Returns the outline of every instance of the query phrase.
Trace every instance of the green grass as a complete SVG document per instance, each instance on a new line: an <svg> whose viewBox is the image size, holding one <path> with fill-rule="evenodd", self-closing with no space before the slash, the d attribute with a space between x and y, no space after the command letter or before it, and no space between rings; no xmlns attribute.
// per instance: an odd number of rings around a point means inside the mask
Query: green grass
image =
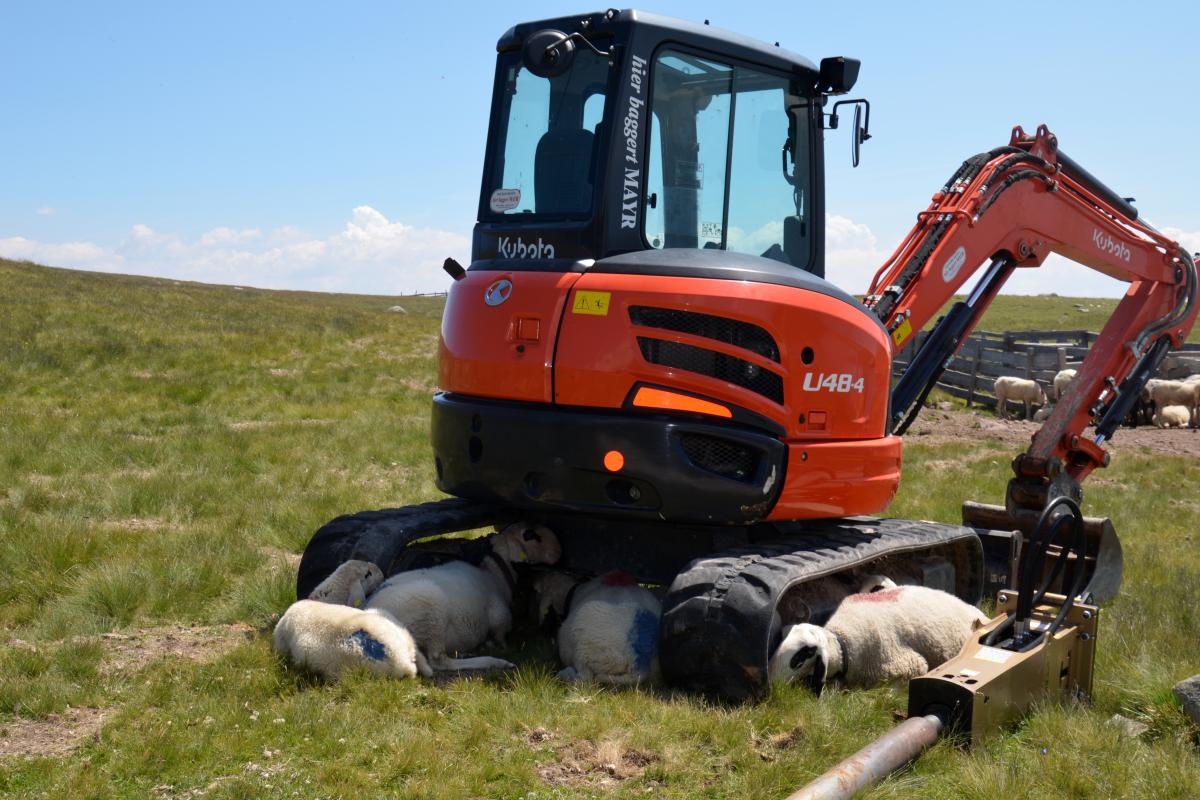
<svg viewBox="0 0 1200 800"><path fill-rule="evenodd" d="M257 291L63 271L0 261L0 694L0 733L15 716L38 719L83 705L106 709L100 736L64 758L0 762L0 794L9 797L732 797L779 798L893 725L891 712L906 705L902 687L828 692L818 700L799 688L780 689L760 705L718 708L683 694L568 687L555 682L552 650L542 640L519 639L510 647L518 674L437 684L378 680L358 673L329 686L286 668L269 651L268 625L291 601L293 575L283 556L299 552L313 529L337 513L434 498L427 434L441 300ZM1200 559L1192 541L1200 529L1200 462L1146 453L1124 453L1088 488L1089 513L1111 515L1124 542L1127 568L1123 593L1102 612L1094 702L1089 706L1040 709L1016 729L967 752L945 743L868 795L873 798L1200 797L1198 740L1169 693L1174 682L1198 671ZM890 514L955 521L963 498L1000 501L1012 452L982 437L948 446L907 446L905 482ZM261 633L204 661L165 656L126 670L112 670L105 632L183 623L248 623ZM1125 739L1104 721L1118 712L1151 725L1140 740ZM1058 322L1055 303L1037 297L1037 318L1024 327L1096 327ZM386 312L399 301L409 314Z"/></svg>

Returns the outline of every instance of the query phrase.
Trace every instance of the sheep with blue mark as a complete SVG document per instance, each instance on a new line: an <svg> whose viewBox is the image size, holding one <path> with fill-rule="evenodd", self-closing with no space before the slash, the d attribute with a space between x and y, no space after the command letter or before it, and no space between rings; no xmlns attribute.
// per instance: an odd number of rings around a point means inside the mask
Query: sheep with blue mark
<svg viewBox="0 0 1200 800"><path fill-rule="evenodd" d="M565 667L557 676L565 680L591 681L613 685L632 685L656 681L659 676L657 650L661 604L654 594L623 573L614 572L585 582L561 572L550 572L539 577L534 584L541 618L553 617L561 620L558 630L558 648L560 658Z"/></svg>
<svg viewBox="0 0 1200 800"><path fill-rule="evenodd" d="M348 606L312 600L301 600L289 607L275 627L273 639L274 650L297 666L311 670L330 680L334 680L348 668L363 667L377 674L397 678L408 678L420 674L429 678L433 673L410 633L388 613L377 609L362 610Z"/></svg>

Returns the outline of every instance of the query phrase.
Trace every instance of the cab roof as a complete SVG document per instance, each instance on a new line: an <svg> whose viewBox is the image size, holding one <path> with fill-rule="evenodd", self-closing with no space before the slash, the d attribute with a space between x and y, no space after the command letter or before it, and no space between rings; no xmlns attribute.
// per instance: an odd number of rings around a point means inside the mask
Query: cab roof
<svg viewBox="0 0 1200 800"><path fill-rule="evenodd" d="M570 33L578 31L598 40L615 35L626 28L625 39L635 30L652 34L661 41L678 43L790 73L811 76L814 81L819 73L817 65L806 57L772 44L706 24L701 24L640 10L627 9L591 13L520 23L509 29L498 41L497 50L502 52L520 48L527 36L539 30L550 28Z"/></svg>

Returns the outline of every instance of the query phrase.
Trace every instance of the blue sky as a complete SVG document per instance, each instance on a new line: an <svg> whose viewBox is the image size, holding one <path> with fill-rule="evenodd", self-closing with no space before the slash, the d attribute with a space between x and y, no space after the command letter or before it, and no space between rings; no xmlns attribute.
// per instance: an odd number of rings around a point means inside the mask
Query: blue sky
<svg viewBox="0 0 1200 800"><path fill-rule="evenodd" d="M467 258L478 193L496 38L513 22L585 10L585 6L532 2L519 4L39 3L0 5L0 109L0 254L68 266L271 287L390 293L443 288L442 257ZM827 133L830 278L858 291L961 159L1004 142L1012 125L1050 124L1065 151L1122 194L1135 196L1144 217L1200 250L1199 51L1193 46L1200 10L1188 3L1048 3L1038 7L953 3L810 3L647 2L640 6L770 40L811 57L846 54L864 61L856 93L872 100L872 135L859 170L849 170L846 132ZM1120 294L1121 284L1058 263L1014 278L1012 290L1077 294Z"/></svg>

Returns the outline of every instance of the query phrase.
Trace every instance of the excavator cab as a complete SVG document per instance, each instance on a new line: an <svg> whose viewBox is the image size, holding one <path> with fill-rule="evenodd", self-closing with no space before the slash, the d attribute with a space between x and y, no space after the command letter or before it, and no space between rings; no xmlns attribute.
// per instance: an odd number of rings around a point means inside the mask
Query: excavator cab
<svg viewBox="0 0 1200 800"><path fill-rule="evenodd" d="M452 494L524 507L720 525L879 512L891 500L899 480L900 443L887 429L891 352L887 331L856 299L823 279L822 112L827 96L848 91L857 76L857 61L839 58L817 64L783 49L710 27L633 11L610 12L517 25L499 39L492 113L471 263L451 288L443 324L439 396L435 399L433 429L439 487Z"/></svg>
<svg viewBox="0 0 1200 800"><path fill-rule="evenodd" d="M803 56L713 28L635 11L611 12L518 25L500 38L491 122L472 261L550 262L600 258L629 251L672 248L718 249L764 257L821 276L821 132L825 95L849 90L857 71L857 62L838 59L824 74L840 83L821 87L822 70Z"/></svg>

